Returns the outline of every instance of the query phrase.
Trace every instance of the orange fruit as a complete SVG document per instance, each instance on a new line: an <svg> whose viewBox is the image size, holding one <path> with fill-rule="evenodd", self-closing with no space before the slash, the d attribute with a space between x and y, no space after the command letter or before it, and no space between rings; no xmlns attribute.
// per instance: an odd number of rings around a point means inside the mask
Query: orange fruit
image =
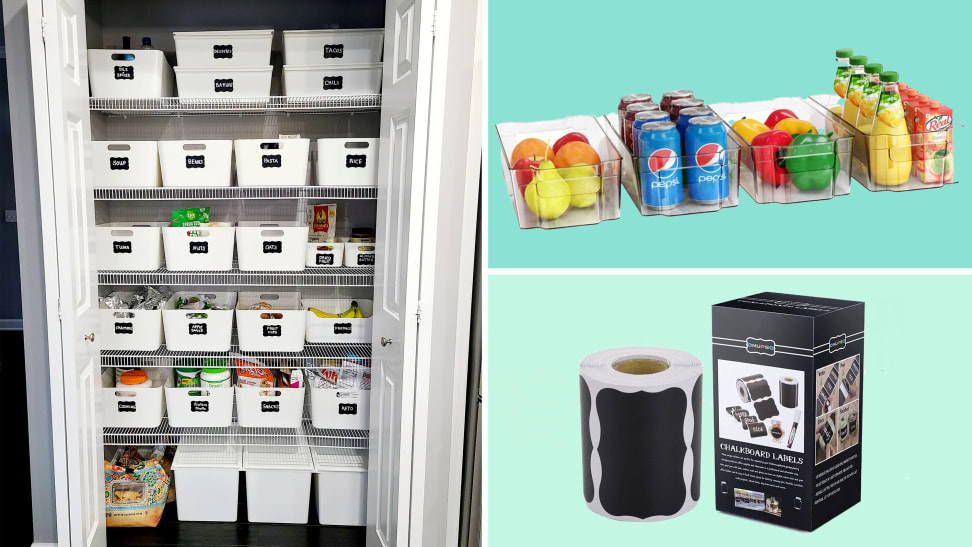
<svg viewBox="0 0 972 547"><path fill-rule="evenodd" d="M546 142L536 138L527 138L517 144L513 149L510 160L511 165L515 164L518 160L524 157L536 156L542 159L553 159L555 155L552 149L548 146Z"/></svg>
<svg viewBox="0 0 972 547"><path fill-rule="evenodd" d="M579 165L598 165L601 161L595 149L590 145L581 141L574 141L566 143L562 146L554 157L553 161L556 167L563 168Z"/></svg>

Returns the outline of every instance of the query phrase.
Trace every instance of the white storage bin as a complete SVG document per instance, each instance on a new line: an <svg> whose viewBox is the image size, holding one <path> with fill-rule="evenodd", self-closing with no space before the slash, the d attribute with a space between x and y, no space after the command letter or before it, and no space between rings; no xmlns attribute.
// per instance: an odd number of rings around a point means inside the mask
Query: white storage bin
<svg viewBox="0 0 972 547"><path fill-rule="evenodd" d="M246 477L247 511L247 521L254 522L304 524L308 523L311 477L314 469L313 460L307 447L272 447L244 446L243 466Z"/></svg>
<svg viewBox="0 0 972 547"><path fill-rule="evenodd" d="M306 342L371 343L373 303L371 299L301 299L301 307L307 311L306 336ZM339 314L350 308L352 300L356 302L364 318L320 318L308 309L315 308L323 312Z"/></svg>
<svg viewBox="0 0 972 547"><path fill-rule="evenodd" d="M296 428L300 426L303 415L305 388L267 387L237 387L235 389L238 421L241 427L259 427Z"/></svg>
<svg viewBox="0 0 972 547"><path fill-rule="evenodd" d="M101 349L150 351L158 349L164 341L162 325L161 309L152 310L138 309L113 309L99 308ZM129 301L134 293L130 291L115 291L124 301Z"/></svg>
<svg viewBox="0 0 972 547"><path fill-rule="evenodd" d="M173 95L173 73L161 50L118 50L90 49L87 53L91 96L96 97L121 98L146 98L167 97Z"/></svg>
<svg viewBox="0 0 972 547"><path fill-rule="evenodd" d="M162 184L157 141L92 141L91 149L94 183L94 187L156 187Z"/></svg>
<svg viewBox="0 0 972 547"><path fill-rule="evenodd" d="M376 186L378 173L378 138L323 138L317 140L317 186Z"/></svg>
<svg viewBox="0 0 972 547"><path fill-rule="evenodd" d="M312 423L315 428L326 429L369 429L370 405L370 389L349 389L311 388L311 413Z"/></svg>
<svg viewBox="0 0 972 547"><path fill-rule="evenodd" d="M273 30L204 31L188 32L173 32L178 67L207 67L211 68L228 67L245 67L270 65L270 58Z"/></svg>
<svg viewBox="0 0 972 547"><path fill-rule="evenodd" d="M305 65L355 63L376 63L381 61L383 48L384 29L328 29L324 30L295 30L283 31L283 65Z"/></svg>
<svg viewBox="0 0 972 547"><path fill-rule="evenodd" d="M115 385L115 372L111 367L102 371L102 414L104 427L158 427L166 410L163 386L172 386L172 379L167 368L145 369L152 383L152 387L119 387Z"/></svg>
<svg viewBox="0 0 972 547"><path fill-rule="evenodd" d="M175 351L229 351L231 344L232 325L237 296L235 292L177 292L170 297L162 311L167 349ZM180 297L185 299L203 295L211 297L215 304L228 308L224 310L184 310L176 307Z"/></svg>
<svg viewBox="0 0 972 547"><path fill-rule="evenodd" d="M224 388L189 387L166 387L165 392L167 403L169 424L174 427L228 427L232 424L234 393L234 389L228 387Z"/></svg>
<svg viewBox="0 0 972 547"><path fill-rule="evenodd" d="M366 525L367 500L367 450L358 450L346 448L311 448L315 468L312 483L313 492L319 523L323 525L362 526Z"/></svg>
<svg viewBox="0 0 972 547"><path fill-rule="evenodd" d="M344 262L346 266L353 267L375 266L375 253L376 245L374 242L364 243L359 243L345 242L345 257Z"/></svg>
<svg viewBox="0 0 972 547"><path fill-rule="evenodd" d="M268 97L270 94L272 67L267 66L224 68L195 68L177 66L175 70L180 98L255 98Z"/></svg>
<svg viewBox="0 0 972 547"><path fill-rule="evenodd" d="M240 292L236 313L239 345L240 351L255 352L267 352L272 351L297 352L303 349L306 318L306 311L300 309L300 292L267 293L263 292ZM273 305L271 310L249 310L250 306L262 301Z"/></svg>
<svg viewBox="0 0 972 547"><path fill-rule="evenodd" d="M240 271L303 271L304 267L308 227L297 222L240 221L236 231L239 266Z"/></svg>
<svg viewBox="0 0 972 547"><path fill-rule="evenodd" d="M161 222L145 222L143 223L109 223L96 225L97 251L97 264L99 270L120 270L151 271L161 267L163 255L161 229L169 223Z"/></svg>
<svg viewBox="0 0 972 547"><path fill-rule="evenodd" d="M235 149L237 180L238 186L299 186L306 185L308 180L310 139L301 138L297 139L239 139L234 142Z"/></svg>
<svg viewBox="0 0 972 547"><path fill-rule="evenodd" d="M343 265L344 246L344 242L310 242L306 244L305 267L339 267Z"/></svg>
<svg viewBox="0 0 972 547"><path fill-rule="evenodd" d="M227 445L203 446L179 445L176 451L171 467L174 471L175 485L178 493L177 516L180 521L236 522L237 516L240 471L243 467L243 447Z"/></svg>
<svg viewBox="0 0 972 547"><path fill-rule="evenodd" d="M160 141L158 145L164 186L171 187L220 187L231 186L232 140L205 140L191 141L179 140L177 141Z"/></svg>
<svg viewBox="0 0 972 547"><path fill-rule="evenodd" d="M163 242L167 269L171 271L228 270L232 268L235 226L187 227L174 227L168 226L162 228Z"/></svg>
<svg viewBox="0 0 972 547"><path fill-rule="evenodd" d="M302 97L307 96L335 95L376 94L381 92L382 64L378 63L371 64L327 65L283 65L283 95Z"/></svg>

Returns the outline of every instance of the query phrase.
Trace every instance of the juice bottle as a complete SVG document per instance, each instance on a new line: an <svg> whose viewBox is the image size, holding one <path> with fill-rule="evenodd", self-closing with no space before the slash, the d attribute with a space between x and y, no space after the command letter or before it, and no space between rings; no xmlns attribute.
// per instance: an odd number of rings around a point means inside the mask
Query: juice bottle
<svg viewBox="0 0 972 547"><path fill-rule="evenodd" d="M943 105L938 101L930 100L926 106L919 106L915 107L913 138L916 144L915 149L915 172L923 183L946 183L952 181L953 173L952 142L952 109Z"/></svg>
<svg viewBox="0 0 972 547"><path fill-rule="evenodd" d="M833 86L834 90L841 99L845 99L850 75L849 57L853 55L853 50L848 48L836 49L836 60L838 64ZM835 114L840 115L842 110L842 106L838 105L830 108Z"/></svg>
<svg viewBox="0 0 972 547"><path fill-rule="evenodd" d="M898 72L887 71L880 74L881 92L869 139L868 152L872 179L875 183L886 186L895 186L903 184L908 181L912 169L911 142L910 136L904 121L904 114L897 86Z"/></svg>
<svg viewBox="0 0 972 547"><path fill-rule="evenodd" d="M883 65L876 63L870 63L865 66L865 73L868 77L864 87L856 127L865 134L869 134L881 92L880 74L883 70Z"/></svg>
<svg viewBox="0 0 972 547"><path fill-rule="evenodd" d="M866 77L864 73L864 68L867 62L867 57L862 55L850 56L851 73L848 85L846 99L844 102L841 117L851 125L856 126L860 102L863 94L863 89L866 82Z"/></svg>

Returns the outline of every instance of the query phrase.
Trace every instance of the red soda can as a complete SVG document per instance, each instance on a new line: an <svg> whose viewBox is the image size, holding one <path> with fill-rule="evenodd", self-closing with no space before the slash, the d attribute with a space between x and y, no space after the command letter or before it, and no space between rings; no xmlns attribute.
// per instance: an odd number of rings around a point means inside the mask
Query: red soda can
<svg viewBox="0 0 972 547"><path fill-rule="evenodd" d="M694 92L690 90L673 90L664 93L661 100L660 105L661 110L669 112L671 104L675 100L694 97Z"/></svg>
<svg viewBox="0 0 972 547"><path fill-rule="evenodd" d="M650 94L644 93L636 93L623 96L620 100L618 106L618 119L623 121L625 110L629 105L637 103L652 103L652 98Z"/></svg>
<svg viewBox="0 0 972 547"><path fill-rule="evenodd" d="M704 101L696 98L683 98L672 101L669 111L670 117L673 122L677 121L679 113L682 109L700 107L704 106Z"/></svg>
<svg viewBox="0 0 972 547"><path fill-rule="evenodd" d="M651 103L635 103L627 106L622 119L622 127L624 142L630 149L632 145L632 125L637 113L647 111L653 111L660 110L659 104Z"/></svg>

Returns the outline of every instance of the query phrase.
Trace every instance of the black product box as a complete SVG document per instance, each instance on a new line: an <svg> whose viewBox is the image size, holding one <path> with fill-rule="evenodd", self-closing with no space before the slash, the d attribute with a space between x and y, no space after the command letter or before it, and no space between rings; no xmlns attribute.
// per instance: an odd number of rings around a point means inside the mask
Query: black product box
<svg viewBox="0 0 972 547"><path fill-rule="evenodd" d="M716 509L722 511L803 530L813 530L861 500L862 381L864 334L864 303L776 293L762 293L714 305L712 312Z"/></svg>

